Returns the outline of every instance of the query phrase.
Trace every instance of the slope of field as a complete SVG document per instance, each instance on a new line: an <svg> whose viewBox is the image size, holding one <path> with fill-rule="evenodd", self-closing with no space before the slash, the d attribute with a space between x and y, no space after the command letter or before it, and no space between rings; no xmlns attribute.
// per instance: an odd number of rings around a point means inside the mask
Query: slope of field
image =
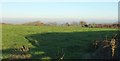
<svg viewBox="0 0 120 61"><path fill-rule="evenodd" d="M69 59L86 59L91 58L90 54L94 52L92 45L94 39L95 40L101 40L105 39L105 37L107 34L109 39L110 38L115 34L117 29L101 28L84 28L77 26L45 26L35 26L11 25L3 25L2 28L2 44L3 58L7 58L14 54L12 50L16 49L14 48L19 48L23 45L27 46L25 47L30 47L30 53L32 56L31 58L37 59L46 58L56 58L58 55L58 51L64 50L63 51L65 54L64 58ZM25 38L26 36L27 38L27 39Z"/></svg>

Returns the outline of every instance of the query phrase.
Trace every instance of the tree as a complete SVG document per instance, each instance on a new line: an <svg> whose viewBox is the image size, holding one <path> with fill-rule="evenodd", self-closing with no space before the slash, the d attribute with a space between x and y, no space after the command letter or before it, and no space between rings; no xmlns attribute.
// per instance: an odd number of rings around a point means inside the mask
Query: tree
<svg viewBox="0 0 120 61"><path fill-rule="evenodd" d="M94 23L90 24L89 25L90 28L95 28L96 26L96 24Z"/></svg>
<svg viewBox="0 0 120 61"><path fill-rule="evenodd" d="M80 25L83 27L86 27L84 26L88 24L84 21L80 21Z"/></svg>
<svg viewBox="0 0 120 61"><path fill-rule="evenodd" d="M69 26L71 25L67 22L67 23L64 24L68 26Z"/></svg>

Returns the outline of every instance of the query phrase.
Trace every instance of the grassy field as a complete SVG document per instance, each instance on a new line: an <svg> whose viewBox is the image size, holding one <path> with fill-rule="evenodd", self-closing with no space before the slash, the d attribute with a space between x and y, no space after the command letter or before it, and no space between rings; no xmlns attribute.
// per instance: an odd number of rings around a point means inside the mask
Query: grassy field
<svg viewBox="0 0 120 61"><path fill-rule="evenodd" d="M9 56L15 53L11 51L14 49L19 48L23 45L30 47L30 51L29 53L33 56L30 58L39 59L45 58L52 59L53 59L57 57L58 55L58 51L64 50L63 51L65 54L64 58L67 59L88 59L93 58L89 55L92 54L94 52L93 45L92 47L93 40L101 40L105 39L105 37L107 34L109 39L110 38L115 34L117 29L101 28L84 28L77 26L45 26L32 26L14 25L3 25L2 28L2 44L3 58L6 58L11 57ZM24 38L27 37L28 39Z"/></svg>

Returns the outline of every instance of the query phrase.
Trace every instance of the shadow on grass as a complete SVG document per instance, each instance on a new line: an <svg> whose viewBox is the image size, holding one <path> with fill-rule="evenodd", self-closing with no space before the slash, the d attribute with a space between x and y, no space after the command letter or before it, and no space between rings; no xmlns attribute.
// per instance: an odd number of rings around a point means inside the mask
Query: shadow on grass
<svg viewBox="0 0 120 61"><path fill-rule="evenodd" d="M92 46L94 40L104 40L106 35L108 36L108 39L111 39L113 35L117 33L116 31L92 31L88 32L54 32L46 33L34 34L26 36L25 37L32 45L36 46L35 48L31 48L31 51L30 52L32 56L32 58L36 59L40 59L45 57L49 57L53 59L57 58L60 54L65 53L65 54L64 58L67 59L96 59L93 57L93 53L95 52L94 46L93 48L93 44ZM8 50L3 50L3 54L12 54L9 52L13 49L6 49ZM106 55L107 56L102 57L105 58L109 58L107 59L112 58L110 57ZM99 54L104 54L105 52L101 53ZM95 58L99 58L101 57L97 57Z"/></svg>

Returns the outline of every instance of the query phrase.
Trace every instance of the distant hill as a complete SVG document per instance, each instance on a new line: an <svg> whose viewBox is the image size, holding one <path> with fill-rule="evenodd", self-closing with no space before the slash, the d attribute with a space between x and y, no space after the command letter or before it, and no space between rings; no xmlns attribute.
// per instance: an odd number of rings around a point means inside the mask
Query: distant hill
<svg viewBox="0 0 120 61"><path fill-rule="evenodd" d="M11 25L13 24L7 23L0 23L0 25Z"/></svg>
<svg viewBox="0 0 120 61"><path fill-rule="evenodd" d="M25 25L29 25L40 26L45 25L43 22L39 21L35 21L33 22L29 22L22 24Z"/></svg>

